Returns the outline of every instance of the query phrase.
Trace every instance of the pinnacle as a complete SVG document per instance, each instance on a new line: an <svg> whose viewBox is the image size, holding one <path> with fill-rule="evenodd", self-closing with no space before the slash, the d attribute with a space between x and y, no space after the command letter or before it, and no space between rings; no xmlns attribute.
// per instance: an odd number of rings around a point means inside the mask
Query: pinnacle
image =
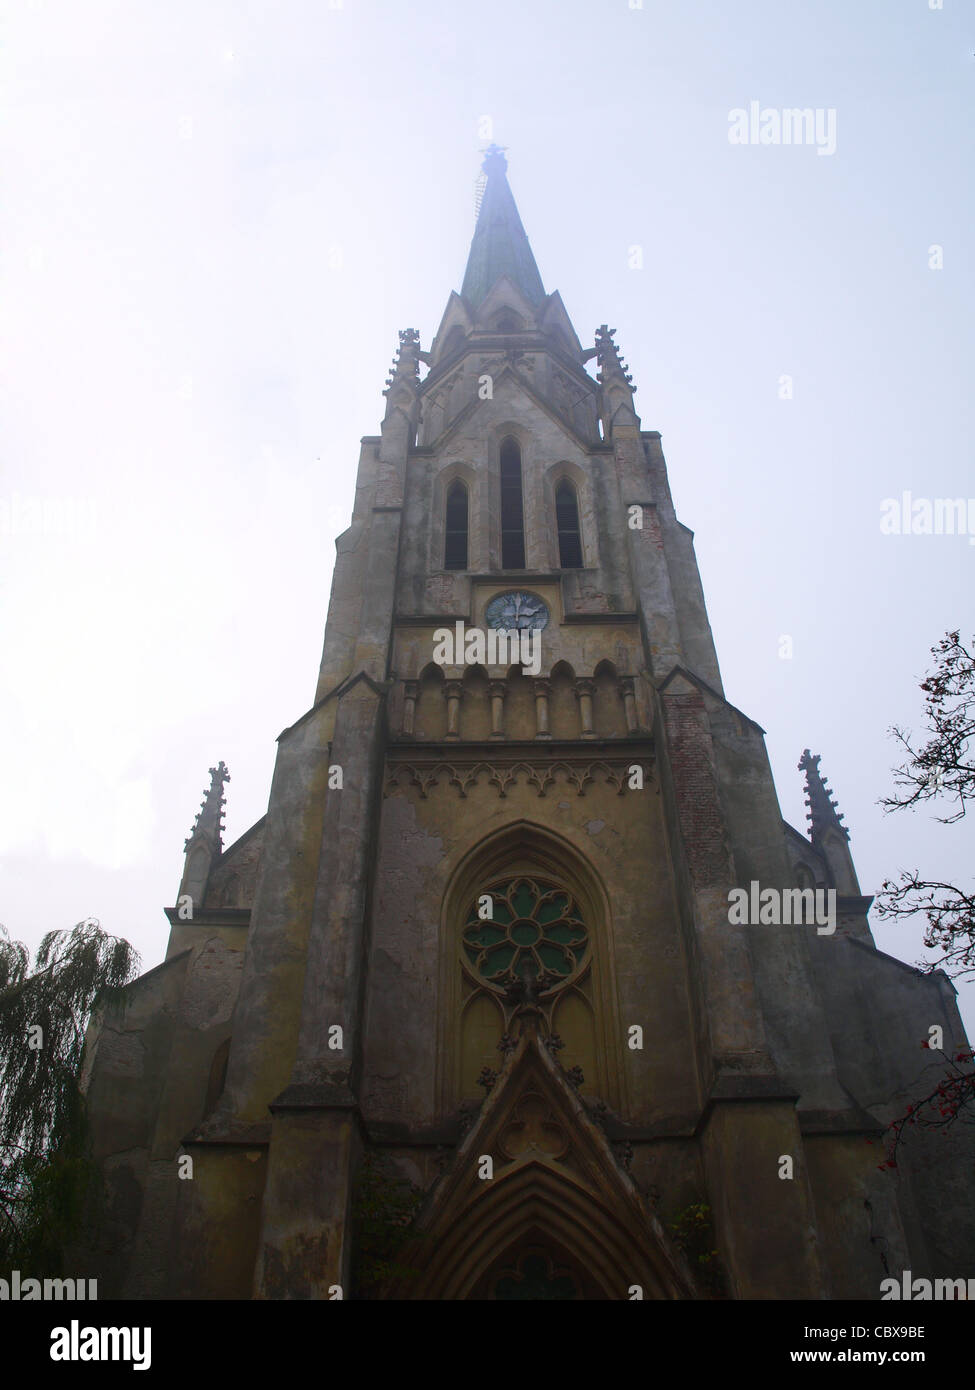
<svg viewBox="0 0 975 1390"><path fill-rule="evenodd" d="M419 362L425 355L420 352L420 340L418 331L411 327L398 332L399 346L390 368L390 374L385 383L386 389L383 394L388 395L390 389L398 379L405 379L414 384L418 384L419 376Z"/></svg>
<svg viewBox="0 0 975 1390"><path fill-rule="evenodd" d="M803 753L797 768L805 772L806 782L805 798L808 809L805 819L810 822L809 833L814 842L830 827L837 829L849 840L849 831L842 823L844 817L837 809L838 803L833 797L833 791L826 783L819 769L821 755L812 755L808 747Z"/></svg>
<svg viewBox="0 0 975 1390"><path fill-rule="evenodd" d="M216 767L211 767L209 771L211 782L205 794L191 832L185 843L184 848L189 846L194 839L204 837L215 840L217 849L222 849L223 816L225 807L224 785L231 780L225 763L221 760Z"/></svg>
<svg viewBox="0 0 975 1390"><path fill-rule="evenodd" d="M631 392L635 391L627 363L621 360L619 350L614 340L616 329L603 324L595 332L595 353L599 369L598 381L604 385L614 376L621 377Z"/></svg>

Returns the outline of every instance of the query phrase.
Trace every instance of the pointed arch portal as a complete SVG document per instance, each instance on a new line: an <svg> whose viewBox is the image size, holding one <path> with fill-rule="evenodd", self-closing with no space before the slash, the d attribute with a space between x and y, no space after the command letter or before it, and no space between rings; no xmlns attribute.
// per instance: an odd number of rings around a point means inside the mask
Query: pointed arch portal
<svg viewBox="0 0 975 1390"><path fill-rule="evenodd" d="M436 1184L419 1223L417 1239L401 1259L412 1273L387 1292L390 1297L445 1300L526 1298L627 1300L636 1285L643 1299L695 1298L693 1279L628 1174L620 1166L604 1133L598 1126L530 1021L452 1162ZM485 1180L482 1169L487 1158L493 1173Z"/></svg>

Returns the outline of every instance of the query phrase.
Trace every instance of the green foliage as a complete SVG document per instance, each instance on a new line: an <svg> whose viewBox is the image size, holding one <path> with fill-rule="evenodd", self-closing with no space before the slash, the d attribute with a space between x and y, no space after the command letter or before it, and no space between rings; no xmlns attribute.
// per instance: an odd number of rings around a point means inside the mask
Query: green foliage
<svg viewBox="0 0 975 1390"><path fill-rule="evenodd" d="M353 1188L352 1213L354 1249L353 1298L367 1299L378 1296L382 1286L391 1280L408 1277L416 1273L415 1269L401 1261L399 1257L405 1246L416 1239L413 1223L424 1197L423 1191L394 1171L391 1161L384 1155L366 1152Z"/></svg>
<svg viewBox="0 0 975 1390"><path fill-rule="evenodd" d="M77 1230L86 1203L93 1194L94 1168L88 1156L84 1099L79 1082L86 1029L96 1003L109 1002L136 973L140 959L129 943L104 933L94 919L87 919L68 931L53 931L43 937L30 972L28 950L0 927L0 1264L23 1269L38 1269L48 1278L60 1272L62 1248Z"/></svg>
<svg viewBox="0 0 975 1390"><path fill-rule="evenodd" d="M692 1203L679 1212L667 1225L675 1243L681 1250L691 1265L703 1289L715 1297L723 1297L725 1293L724 1273L720 1261L718 1251L714 1247L715 1240L711 1208L706 1203Z"/></svg>
<svg viewBox="0 0 975 1390"><path fill-rule="evenodd" d="M56 1277L69 1273L64 1267L64 1246L78 1231L88 1203L97 1196L97 1171L83 1147L83 1128L72 1152L59 1151L46 1157L26 1156L13 1173L9 1164L6 1170L12 1181L0 1193L6 1219L0 1235L0 1265L37 1273L35 1277Z"/></svg>

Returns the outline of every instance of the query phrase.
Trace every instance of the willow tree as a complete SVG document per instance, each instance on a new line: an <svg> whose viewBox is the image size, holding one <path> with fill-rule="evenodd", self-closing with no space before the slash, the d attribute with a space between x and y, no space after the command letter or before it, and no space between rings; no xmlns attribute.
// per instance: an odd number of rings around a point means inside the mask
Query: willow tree
<svg viewBox="0 0 975 1390"><path fill-rule="evenodd" d="M96 919L87 918L71 929L46 933L38 948L31 968L29 951L0 925L0 1265L53 1276L59 1272L63 1249L77 1229L94 1180L89 1156L81 1069L86 1030L96 1004L109 1001L135 975L140 958L127 941L104 933Z"/></svg>

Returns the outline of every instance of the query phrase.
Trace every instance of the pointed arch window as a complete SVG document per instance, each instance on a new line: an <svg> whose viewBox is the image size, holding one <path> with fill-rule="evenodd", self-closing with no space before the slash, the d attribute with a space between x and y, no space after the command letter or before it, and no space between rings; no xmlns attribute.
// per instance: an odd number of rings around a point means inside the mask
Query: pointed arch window
<svg viewBox="0 0 975 1390"><path fill-rule="evenodd" d="M614 1045L619 1029L618 1005L613 989L613 938L605 893L592 868L540 825L521 821L489 837L466 857L442 904L443 939L451 948L442 952L437 1059L439 1103L445 1115L463 1100L479 1097L485 1070L497 1072L504 1033L518 1040L526 1011L534 1013L540 1036L559 1036L558 1062L568 1074L578 1066L584 1074L579 1086L617 1108L623 1100L627 1080Z"/></svg>
<svg viewBox="0 0 975 1390"><path fill-rule="evenodd" d="M498 333L507 334L511 334L520 332L522 328L522 324L518 316L511 309L506 309L497 315L495 322L495 328Z"/></svg>
<svg viewBox="0 0 975 1390"><path fill-rule="evenodd" d="M525 569L525 554L521 451L517 441L509 437L504 440L500 447L501 512L501 563L503 569Z"/></svg>
<svg viewBox="0 0 975 1390"><path fill-rule="evenodd" d="M485 1070L498 1066L498 1043L526 1000L533 998L541 1013L540 1024L545 1034L559 1036L560 1062L568 1070L578 1065L583 1073L579 1084L593 1087L598 1094L605 1075L598 1055L594 974L594 945L586 906L560 877L531 870L477 883L475 897L467 899L460 927L460 1029L455 1072L462 1097L475 1095Z"/></svg>
<svg viewBox="0 0 975 1390"><path fill-rule="evenodd" d="M463 482L456 480L450 485L447 493L445 521L445 548L444 565L445 569L465 570L468 566L468 544L469 512L468 491Z"/></svg>
<svg viewBox="0 0 975 1390"><path fill-rule="evenodd" d="M556 518L559 542L560 566L564 569L583 568L583 558L577 496L574 488L568 480L562 479L558 485L555 496L556 506Z"/></svg>

